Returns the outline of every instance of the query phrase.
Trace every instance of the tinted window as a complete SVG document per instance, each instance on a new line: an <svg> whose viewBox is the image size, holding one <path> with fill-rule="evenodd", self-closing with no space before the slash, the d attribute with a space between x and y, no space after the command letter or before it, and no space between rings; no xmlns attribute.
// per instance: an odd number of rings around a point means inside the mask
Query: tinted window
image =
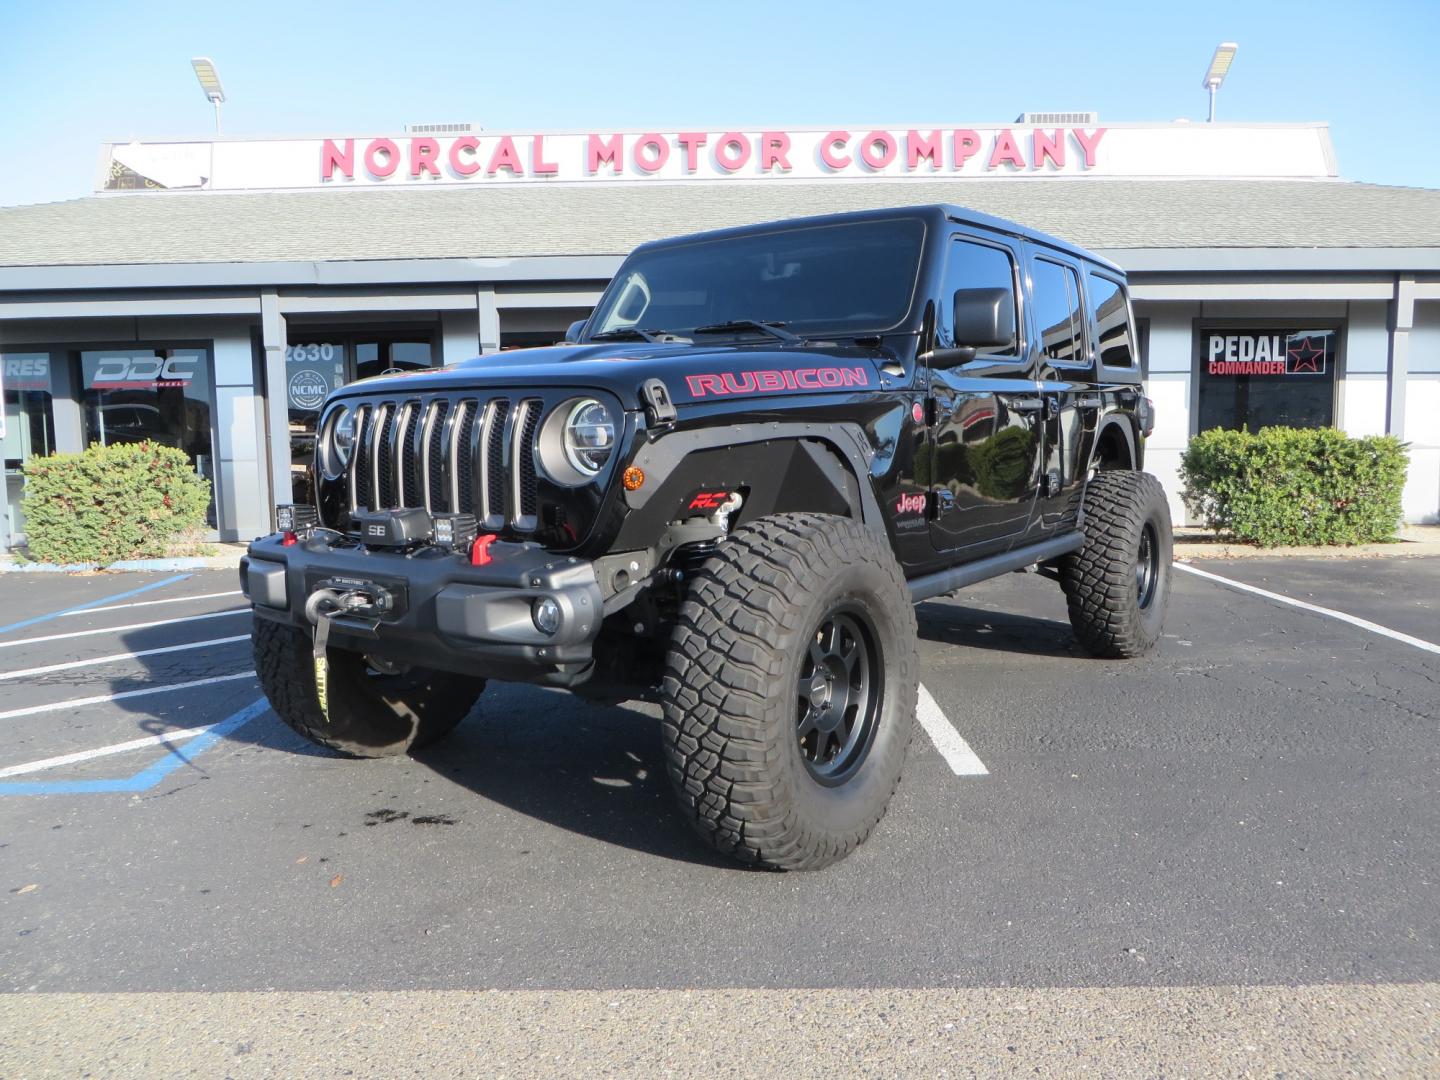
<svg viewBox="0 0 1440 1080"><path fill-rule="evenodd" d="M684 333L697 327L739 320L777 321L798 332L886 330L900 322L908 313L916 282L924 230L923 222L911 218L768 232L701 241L635 253L622 268L614 287L608 291L592 323L593 333L630 327Z"/></svg>
<svg viewBox="0 0 1440 1080"><path fill-rule="evenodd" d="M1104 365L1114 367L1132 367L1134 353L1125 295L1119 284L1109 279L1090 274L1088 278L1089 295L1101 361Z"/></svg>
<svg viewBox="0 0 1440 1080"><path fill-rule="evenodd" d="M1008 252L998 247L958 239L951 242L937 326L937 346L943 348L954 347L952 297L957 290L967 289L998 288L1009 291L1012 313L1014 309L1014 283L1013 262ZM977 355L1014 354L1014 346L978 348Z"/></svg>
<svg viewBox="0 0 1440 1080"><path fill-rule="evenodd" d="M193 348L118 348L82 351L79 355L86 443L107 445L151 441L184 450L201 475L213 479L208 350ZM215 525L213 494L207 521Z"/></svg>
<svg viewBox="0 0 1440 1080"><path fill-rule="evenodd" d="M1044 259L1035 259L1032 265L1033 296L1032 303L1042 353L1052 361L1071 364L1087 362L1082 350L1080 295L1077 275L1073 269Z"/></svg>
<svg viewBox="0 0 1440 1080"><path fill-rule="evenodd" d="M5 469L18 469L30 456L43 456L55 451L52 408L51 361L48 353L13 353L0 355L0 365L3 369L5 436L0 442L0 453Z"/></svg>
<svg viewBox="0 0 1440 1080"><path fill-rule="evenodd" d="M1201 353L1198 420L1201 432L1216 427L1254 432L1265 426L1324 427L1333 426L1338 332L1330 329L1294 330L1216 328L1203 331L1200 336Z"/></svg>

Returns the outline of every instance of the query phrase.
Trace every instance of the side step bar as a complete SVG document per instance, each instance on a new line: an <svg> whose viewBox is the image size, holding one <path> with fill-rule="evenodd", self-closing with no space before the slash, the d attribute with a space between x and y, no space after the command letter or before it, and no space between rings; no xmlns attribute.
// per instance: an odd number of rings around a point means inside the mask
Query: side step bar
<svg viewBox="0 0 1440 1080"><path fill-rule="evenodd" d="M1083 533L1074 531L1036 543L934 573L908 580L912 603L917 603L939 596L1004 573L1021 569L1031 564L1049 560L1079 549L1086 543Z"/></svg>

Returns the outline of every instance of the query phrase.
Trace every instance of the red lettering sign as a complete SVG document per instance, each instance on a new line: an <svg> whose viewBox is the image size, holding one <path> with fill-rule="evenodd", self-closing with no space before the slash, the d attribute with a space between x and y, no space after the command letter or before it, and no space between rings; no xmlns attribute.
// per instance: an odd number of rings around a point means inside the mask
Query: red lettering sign
<svg viewBox="0 0 1440 1080"><path fill-rule="evenodd" d="M685 377L691 397L728 396L802 389L806 390L870 386L870 377L867 369L861 366L835 367L745 371L692 375Z"/></svg>
<svg viewBox="0 0 1440 1080"><path fill-rule="evenodd" d="M356 180L357 156L363 182L465 181L474 178L526 179L564 175L605 179L622 176L628 163L641 176L884 174L888 175L1080 172L1094 169L1105 128L1002 129L994 130L871 130L859 135L840 128L825 133L776 131L666 132L555 135L416 136L403 140L381 137L357 145L354 139L320 141L320 181Z"/></svg>

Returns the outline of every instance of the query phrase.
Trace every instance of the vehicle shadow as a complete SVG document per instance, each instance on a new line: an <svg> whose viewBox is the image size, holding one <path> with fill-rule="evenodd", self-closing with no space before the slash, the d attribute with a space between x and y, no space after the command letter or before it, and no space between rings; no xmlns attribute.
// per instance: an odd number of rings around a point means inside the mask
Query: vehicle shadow
<svg viewBox="0 0 1440 1080"><path fill-rule="evenodd" d="M470 716L446 739L413 755L414 760L490 803L594 840L665 859L728 869L745 869L709 849L678 812L663 759L657 710L648 705L609 707L593 705L566 693L521 685L492 683ZM1069 656L1078 654L1068 623L969 606L949 600L923 603L917 610L921 639L942 644L1036 655ZM133 714L138 734L153 735L193 725L220 721L256 701L261 693L249 680L234 680L163 695L144 695L119 701ZM96 672L85 680L112 693L241 673L253 665L248 640L210 648L144 656L144 671L115 680ZM225 734L225 742L291 754L342 759L293 733L269 711ZM123 637L125 649L140 653L175 643L173 628L157 626L134 630ZM251 627L247 614L211 621L190 639L244 635ZM203 774L214 768L215 757L189 758L184 740L174 744L183 771ZM368 763L357 761L343 767L356 769L358 784Z"/></svg>
<svg viewBox="0 0 1440 1080"><path fill-rule="evenodd" d="M1078 644L1068 621L1039 618L1027 615L968 606L952 601L930 601L918 605L916 609L919 636L922 640L941 644L1038 656L1079 657L1086 655Z"/></svg>
<svg viewBox="0 0 1440 1080"><path fill-rule="evenodd" d="M441 743L413 754L413 758L484 799L547 824L612 845L671 860L733 870L749 869L714 852L698 837L679 812L662 756L659 718L634 707L593 705L566 693L510 684L492 684L460 727Z"/></svg>
<svg viewBox="0 0 1440 1080"><path fill-rule="evenodd" d="M412 755L413 759L491 803L602 842L669 859L731 869L745 868L710 851L678 813L662 757L658 715L640 708L594 706L568 693L515 684L491 683L470 715L445 739ZM64 681L68 692L121 694L154 686L202 680L246 671L254 664L248 640L215 647L139 657L132 674L116 678L93 668L46 677ZM171 693L117 699L116 704L132 715L136 735L160 735L183 728L224 721L263 696L254 682L238 679ZM356 771L355 783L369 783L361 774L373 763L347 759L292 732L269 710L225 734L225 743L334 760ZM134 630L121 636L126 650L141 653L175 644L175 630L159 626ZM176 775L209 773L217 760L213 749L191 761L187 740L160 743L155 755L174 750L181 762ZM223 620L224 629L198 631L194 637L238 636L250 631L250 617L246 615Z"/></svg>

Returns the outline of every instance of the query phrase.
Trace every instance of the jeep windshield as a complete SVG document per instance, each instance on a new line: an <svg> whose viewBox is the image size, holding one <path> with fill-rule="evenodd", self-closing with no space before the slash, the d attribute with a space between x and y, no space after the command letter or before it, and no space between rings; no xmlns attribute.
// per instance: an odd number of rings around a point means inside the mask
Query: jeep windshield
<svg viewBox="0 0 1440 1080"><path fill-rule="evenodd" d="M918 276L925 223L910 217L768 231L669 245L633 254L605 295L590 324L589 339L641 338L649 340L716 334L781 339L822 334L855 335L888 331L904 320L910 310Z"/></svg>

